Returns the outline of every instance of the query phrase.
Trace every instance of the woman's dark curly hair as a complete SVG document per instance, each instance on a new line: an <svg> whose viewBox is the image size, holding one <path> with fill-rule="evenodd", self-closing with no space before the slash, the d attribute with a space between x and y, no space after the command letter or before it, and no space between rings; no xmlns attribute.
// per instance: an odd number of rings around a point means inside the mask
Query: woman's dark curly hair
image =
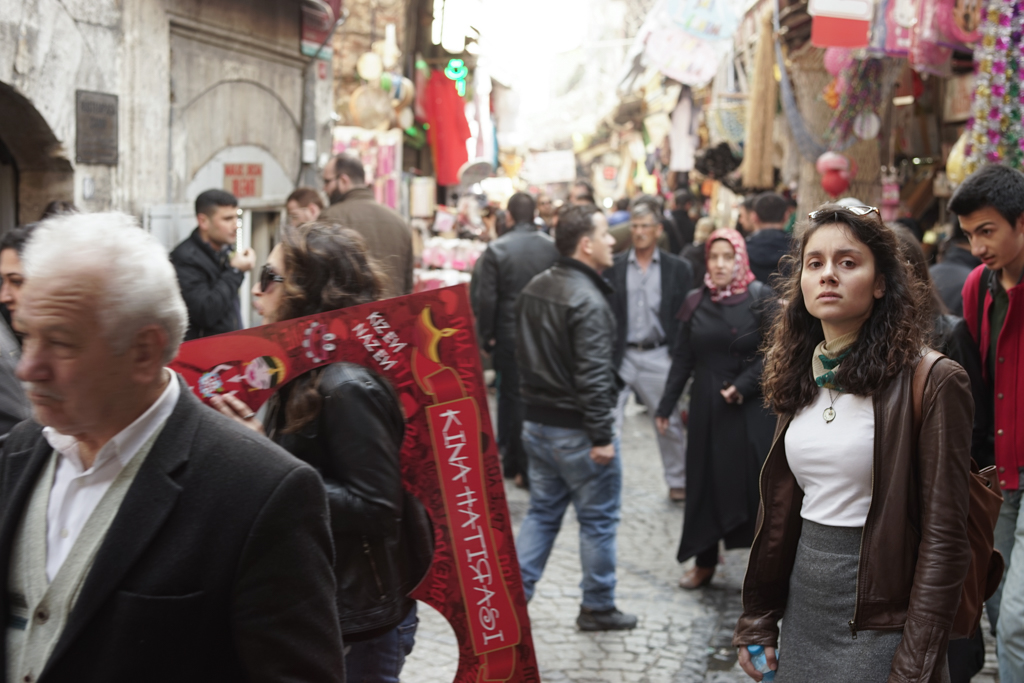
<svg viewBox="0 0 1024 683"><path fill-rule="evenodd" d="M383 291L385 277L368 253L363 238L356 232L333 223L311 222L298 227L284 229L281 242L284 260L284 278L280 320L286 320L376 301ZM315 370L296 379L291 388L285 406L285 433L295 433L317 418L322 406L322 398L317 389L321 372Z"/></svg>
<svg viewBox="0 0 1024 683"><path fill-rule="evenodd" d="M824 226L837 225L848 231L851 237L867 246L874 257L876 273L884 276L884 294L875 304L848 356L839 367L836 380L847 392L863 396L871 396L882 390L920 356L931 321L927 320L927 290L913 274L896 236L881 220L877 213L859 216L841 206L825 204L805 226L800 238L780 270L789 276L776 280L780 301L775 318L764 342L765 365L763 385L766 403L779 414L792 414L813 402L819 390L811 374L811 362L814 349L824 338L821 322L807 311L801 288L803 254L812 235Z"/></svg>

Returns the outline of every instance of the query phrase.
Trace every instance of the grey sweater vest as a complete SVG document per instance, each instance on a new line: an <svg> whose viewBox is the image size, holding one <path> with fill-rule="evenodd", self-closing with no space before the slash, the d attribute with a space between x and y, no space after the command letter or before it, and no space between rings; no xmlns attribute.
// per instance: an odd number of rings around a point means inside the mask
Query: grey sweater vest
<svg viewBox="0 0 1024 683"><path fill-rule="evenodd" d="M93 511L52 583L48 583L46 571L47 551L47 512L58 456L54 451L34 488L14 539L8 583L10 611L6 642L8 681L36 681L43 670L62 633L99 548L132 482L164 426L162 423L116 477Z"/></svg>

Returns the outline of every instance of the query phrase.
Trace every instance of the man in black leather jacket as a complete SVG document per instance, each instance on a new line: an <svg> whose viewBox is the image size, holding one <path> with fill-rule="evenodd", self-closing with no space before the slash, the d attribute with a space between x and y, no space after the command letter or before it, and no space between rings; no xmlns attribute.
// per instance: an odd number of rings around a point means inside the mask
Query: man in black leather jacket
<svg viewBox="0 0 1024 683"><path fill-rule="evenodd" d="M529 600L542 573L569 501L573 503L579 519L583 598L577 625L584 631L632 629L637 617L619 612L614 603L617 528L621 497L622 469L614 427L614 410L620 385L612 359L616 328L615 317L607 299L612 289L597 272L611 266L613 241L605 217L593 206L575 206L560 215L555 243L561 257L555 265L532 279L517 299L517 357L521 375L521 393L525 408L523 443L530 460L530 506L516 543L526 596Z"/></svg>
<svg viewBox="0 0 1024 683"><path fill-rule="evenodd" d="M526 486L527 459L522 447L521 436L523 416L519 390L518 370L515 359L516 330L515 305L519 294L531 279L554 264L558 257L553 239L538 230L534 223L535 201L528 193L516 193L508 200L508 211L515 223L512 229L490 244L475 266L471 288L473 309L477 319L478 340L484 352L491 354L494 368L498 375L498 441L503 457L503 474Z"/></svg>

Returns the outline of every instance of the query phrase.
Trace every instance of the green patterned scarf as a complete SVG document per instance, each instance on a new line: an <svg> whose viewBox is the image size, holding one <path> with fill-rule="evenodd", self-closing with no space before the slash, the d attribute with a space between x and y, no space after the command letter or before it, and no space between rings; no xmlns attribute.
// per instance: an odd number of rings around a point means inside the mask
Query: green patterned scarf
<svg viewBox="0 0 1024 683"><path fill-rule="evenodd" d="M812 371L816 384L820 387L842 391L841 387L836 383L836 374L841 363L850 353L852 345L858 338L859 330L835 339L828 343L823 341L816 346L812 358Z"/></svg>

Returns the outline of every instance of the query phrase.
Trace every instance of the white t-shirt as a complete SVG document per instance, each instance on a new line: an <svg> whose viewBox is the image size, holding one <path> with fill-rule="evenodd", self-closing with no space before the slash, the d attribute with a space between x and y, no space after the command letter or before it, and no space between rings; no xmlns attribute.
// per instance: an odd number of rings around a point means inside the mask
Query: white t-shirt
<svg viewBox="0 0 1024 683"><path fill-rule="evenodd" d="M831 391L821 388L814 403L798 412L791 421L785 437L785 446L788 463L804 495L801 513L802 518L824 525L840 527L861 527L865 523L871 499L871 484L874 444L874 415L872 398ZM836 415L831 423L825 421L823 414L831 405Z"/></svg>

